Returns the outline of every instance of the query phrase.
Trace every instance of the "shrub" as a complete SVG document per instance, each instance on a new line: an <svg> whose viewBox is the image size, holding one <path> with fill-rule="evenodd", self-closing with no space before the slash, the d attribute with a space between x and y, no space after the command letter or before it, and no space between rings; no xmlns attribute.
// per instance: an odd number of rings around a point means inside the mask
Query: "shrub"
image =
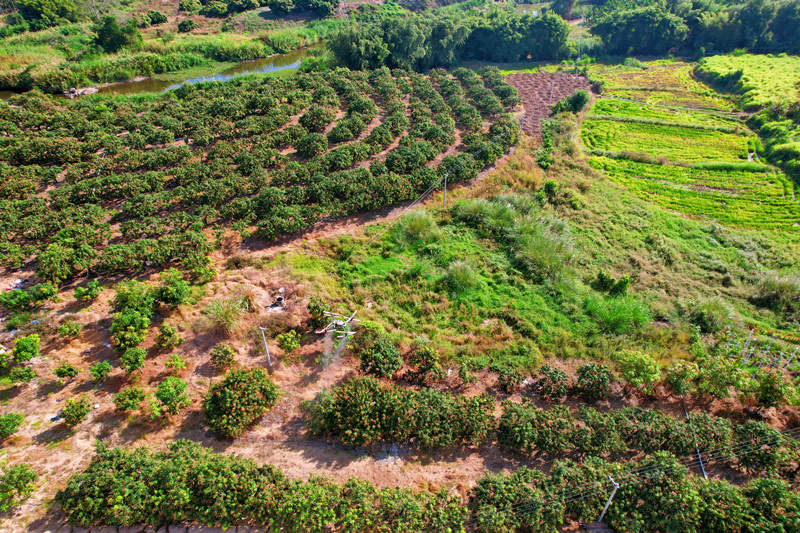
<svg viewBox="0 0 800 533"><path fill-rule="evenodd" d="M129 374L143 367L147 353L145 349L141 348L127 348L121 357L121 364L128 374Z"/></svg>
<svg viewBox="0 0 800 533"><path fill-rule="evenodd" d="M593 295L586 298L585 305L587 312L597 320L602 330L609 333L624 334L649 322L650 318L645 306L641 302L630 296L625 296L606 298Z"/></svg>
<svg viewBox="0 0 800 533"><path fill-rule="evenodd" d="M142 16L142 22L147 24L144 26L152 26L161 24L167 22L167 16L164 14L156 10L150 9Z"/></svg>
<svg viewBox="0 0 800 533"><path fill-rule="evenodd" d="M179 22L177 27L179 32L184 33L188 33L199 26L191 19L184 19Z"/></svg>
<svg viewBox="0 0 800 533"><path fill-rule="evenodd" d="M584 110L590 99L588 91L584 90L577 90L570 96L566 97L553 105L551 110L552 114L556 114L564 112L578 113Z"/></svg>
<svg viewBox="0 0 800 533"><path fill-rule="evenodd" d="M167 349L177 346L184 342L183 338L179 336L175 327L165 324L158 328L160 329L156 338L156 343L160 348Z"/></svg>
<svg viewBox="0 0 800 533"><path fill-rule="evenodd" d="M286 332L277 335L276 339L279 347L287 354L292 353L300 347L300 335L294 330L290 330Z"/></svg>
<svg viewBox="0 0 800 533"><path fill-rule="evenodd" d="M278 390L272 381L268 379L264 371L260 369L252 370L232 370L223 381L212 386L206 397L204 406L206 418L212 430L218 435L224 438L235 439L256 422L267 410L273 406L278 396Z"/></svg>
<svg viewBox="0 0 800 533"><path fill-rule="evenodd" d="M76 337L80 332L83 326L82 324L76 321L72 320L67 320L59 326L58 331L59 336L64 337Z"/></svg>
<svg viewBox="0 0 800 533"><path fill-rule="evenodd" d="M617 366L619 371L626 381L636 387L640 387L649 392L652 390L652 386L660 379L660 366L658 362L654 360L652 356L643 352L628 350L620 353L617 357Z"/></svg>
<svg viewBox="0 0 800 533"><path fill-rule="evenodd" d="M428 379L440 379L445 375L440 364L440 358L439 354L434 348L427 346L422 346L413 351L409 359L409 364L417 368L413 372L413 378L417 381L421 383ZM402 365L402 358L400 362Z"/></svg>
<svg viewBox="0 0 800 533"><path fill-rule="evenodd" d="M324 314L330 310L330 305L323 299L316 297L311 297L307 305L310 316L309 324L313 329L325 327L328 323L330 319Z"/></svg>
<svg viewBox="0 0 800 533"><path fill-rule="evenodd" d="M165 366L175 372L186 369L186 364L183 358L180 354L171 354L167 361L165 362Z"/></svg>
<svg viewBox="0 0 800 533"><path fill-rule="evenodd" d="M33 379L38 376L32 367L15 366L9 373L9 378L13 383L17 384L24 383L28 383Z"/></svg>
<svg viewBox="0 0 800 533"><path fill-rule="evenodd" d="M325 153L328 149L328 140L326 136L320 133L310 133L298 141L296 148L299 155L306 158L310 158Z"/></svg>
<svg viewBox="0 0 800 533"><path fill-rule="evenodd" d="M140 408L141 404L145 397L145 393L142 389L131 386L123 387L117 394L115 394L113 399L116 409L120 411L134 411Z"/></svg>
<svg viewBox="0 0 800 533"><path fill-rule="evenodd" d="M299 123L311 132L320 132L335 119L335 113L331 110L327 108L318 106L314 106L299 118Z"/></svg>
<svg viewBox="0 0 800 533"><path fill-rule="evenodd" d="M134 347L143 342L150 324L150 317L135 309L127 309L115 315L111 326L112 340L116 350L123 352L128 349Z"/></svg>
<svg viewBox="0 0 800 533"><path fill-rule="evenodd" d="M5 440L18 431L24 419L24 415L17 413L8 413L0 415L0 442Z"/></svg>
<svg viewBox="0 0 800 533"><path fill-rule="evenodd" d="M25 337L18 338L15 343L13 350L13 355L16 362L25 362L39 355L40 339L39 335L34 333Z"/></svg>
<svg viewBox="0 0 800 533"><path fill-rule="evenodd" d="M62 411L62 415L64 422L68 427L72 428L76 426L86 419L92 408L91 403L85 395L82 395L76 399L72 398L66 398Z"/></svg>
<svg viewBox="0 0 800 533"><path fill-rule="evenodd" d="M385 335L373 329L366 328L357 335L356 343L358 356L361 362L360 365L362 371L368 373L383 377L390 378L402 365L403 361L399 351L393 342Z"/></svg>
<svg viewBox="0 0 800 533"><path fill-rule="evenodd" d="M294 4L293 0L267 0L266 4L269 9L273 12L277 14L285 14L290 12L294 8Z"/></svg>
<svg viewBox="0 0 800 533"><path fill-rule="evenodd" d="M210 353L211 364L219 370L225 370L234 365L235 361L234 356L236 351L227 344L219 344L214 347Z"/></svg>
<svg viewBox="0 0 800 533"><path fill-rule="evenodd" d="M755 397L757 401L762 407L767 408L779 406L785 401L791 391L792 387L784 378L780 372L761 369L756 378Z"/></svg>
<svg viewBox="0 0 800 533"><path fill-rule="evenodd" d="M562 398L567 394L569 386L569 380L567 375L563 370L546 365L540 368L542 376L537 382L539 395L548 400L558 400Z"/></svg>
<svg viewBox="0 0 800 533"><path fill-rule="evenodd" d="M722 299L718 298L711 298L699 302L694 305L689 315L689 319L691 323L699 328L701 332L705 334L716 333L722 330L729 318L731 311Z"/></svg>
<svg viewBox="0 0 800 533"><path fill-rule="evenodd" d="M579 394L588 402L592 403L607 398L610 393L610 389L612 380L612 375L609 369L602 364L594 363L589 363L580 367L577 372L577 378L575 386L575 390Z"/></svg>
<svg viewBox="0 0 800 533"><path fill-rule="evenodd" d="M503 391L509 394L516 392L519 388L524 380L524 376L517 370L505 368L501 370L498 377L498 384Z"/></svg>
<svg viewBox="0 0 800 533"><path fill-rule="evenodd" d="M32 493L34 488L34 484L38 477L35 471L27 464L21 464L5 468L0 478L0 512L4 513L26 500Z"/></svg>
<svg viewBox="0 0 800 533"><path fill-rule="evenodd" d="M179 10L184 12L193 13L197 13L201 9L202 5L199 0L179 0Z"/></svg>
<svg viewBox="0 0 800 533"><path fill-rule="evenodd" d="M163 416L165 413L173 415L178 413L181 409L189 405L190 401L186 393L187 383L180 379L172 376L169 376L158 385L154 394L156 402L152 405L153 417Z"/></svg>
<svg viewBox="0 0 800 533"><path fill-rule="evenodd" d="M507 400L503 405L503 412L498 423L498 442L513 449L521 451L529 451L540 450L550 454L562 453L570 447L576 425L568 409L564 406L557 406L547 410L539 409L528 402L521 404Z"/></svg>
<svg viewBox="0 0 800 533"><path fill-rule="evenodd" d="M124 26L120 26L116 19L112 16L105 16L95 30L96 32L95 43L108 53L114 53L126 46L138 47L142 41L142 36L136 28L134 19L130 19Z"/></svg>
<svg viewBox="0 0 800 533"><path fill-rule="evenodd" d="M685 395L694 391L694 383L700 373L698 365L696 363L688 361L679 361L668 367L665 381L676 395Z"/></svg>
<svg viewBox="0 0 800 533"><path fill-rule="evenodd" d="M779 431L772 428L763 422L749 420L734 426L735 440L739 443L750 445L748 453L739 455L737 461L740 467L752 473L768 471L773 471L777 465L780 451L778 446L783 442L783 436Z"/></svg>
<svg viewBox="0 0 800 533"><path fill-rule="evenodd" d="M95 381L100 382L105 380L112 370L111 364L107 361L101 361L94 364L89 367L89 371Z"/></svg>
<svg viewBox="0 0 800 533"><path fill-rule="evenodd" d="M453 292L457 294L475 287L478 283L478 279L472 267L466 261L458 260L449 265L444 279L447 287Z"/></svg>
<svg viewBox="0 0 800 533"><path fill-rule="evenodd" d="M183 279L182 273L176 269L171 269L161 274L161 284L155 292L156 299L168 305L177 306L185 303L191 293L191 285Z"/></svg>
<svg viewBox="0 0 800 533"><path fill-rule="evenodd" d="M69 363L63 363L55 369L54 374L59 378L72 378L78 374L78 370L74 366Z"/></svg>
<svg viewBox="0 0 800 533"><path fill-rule="evenodd" d="M136 310L142 315L150 318L152 315L155 303L155 297L157 292L150 288L147 284L133 280L118 283L115 287L116 294L112 302L112 309L117 313L128 310Z"/></svg>
<svg viewBox="0 0 800 533"><path fill-rule="evenodd" d="M453 395L427 388L419 391L384 385L373 377L367 376L352 379L320 395L315 401L304 406L308 414L308 423L312 434L320 435L329 434L338 436L344 444L360 446L380 441L409 442L422 447L476 444L485 440L493 425L494 401L485 394L469 398L459 395Z"/></svg>

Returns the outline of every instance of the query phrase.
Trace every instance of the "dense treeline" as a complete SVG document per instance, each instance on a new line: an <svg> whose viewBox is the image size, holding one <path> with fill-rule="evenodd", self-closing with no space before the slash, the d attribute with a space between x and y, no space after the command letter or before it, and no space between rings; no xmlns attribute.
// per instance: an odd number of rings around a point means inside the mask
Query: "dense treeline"
<svg viewBox="0 0 800 533"><path fill-rule="evenodd" d="M568 24L557 15L550 13L537 17L508 10L494 9L480 16L462 14L436 15L429 13L422 15L384 18L382 21L348 26L332 37L329 46L340 63L351 68L375 68L383 65L422 70L434 67L449 66L465 59L476 59L492 61L511 61L524 59L541 60L561 59L570 55L567 43L569 32Z"/></svg>
<svg viewBox="0 0 800 533"><path fill-rule="evenodd" d="M440 70L430 77L385 69L356 73L342 69L322 74L299 74L291 78L240 79L227 83L186 85L171 93L143 99L91 98L63 104L35 92L15 97L10 104L0 104L0 179L0 249L5 266L16 268L35 256L38 274L47 281L62 282L84 272L115 273L180 262L185 269L203 273L212 243L202 229L225 224L270 239L302 231L324 215L340 215L379 208L414 198L449 174L449 183L472 178L519 140L519 124L504 113L519 102L515 92L495 71L485 70L481 76L464 68L457 79ZM457 128L462 142L454 147Z"/></svg>
<svg viewBox="0 0 800 533"><path fill-rule="evenodd" d="M800 497L783 481L769 478L755 479L739 488L723 480L707 481L689 474L687 468L670 455L661 453L632 463L611 463L593 457L580 464L568 460L556 461L548 474L524 468L508 475L486 475L470 493L467 506L445 490L413 492L401 489L378 489L368 482L352 479L341 485L315 476L306 482L289 480L274 465L259 466L249 459L216 453L194 442L176 441L165 451L152 451L146 448L108 448L101 444L87 469L73 476L55 498L71 524L84 527L103 526L160 525L172 523L194 523L226 527L239 523L289 531L411 532L416 531L464 531L468 528L483 532L518 531L557 532L567 518L587 521L596 518L608 497L610 475L622 482L605 520L613 529L635 533L649 531L747 532L768 531L795 531L800 525Z"/></svg>
<svg viewBox="0 0 800 533"><path fill-rule="evenodd" d="M792 1L751 0L745 3L732 4L715 2L669 2L657 0L633 5L626 3L614 3L595 11L590 22L591 32L602 39L604 52L611 55L662 55L671 50L701 55L744 48L754 52L781 52L800 53L800 3Z"/></svg>

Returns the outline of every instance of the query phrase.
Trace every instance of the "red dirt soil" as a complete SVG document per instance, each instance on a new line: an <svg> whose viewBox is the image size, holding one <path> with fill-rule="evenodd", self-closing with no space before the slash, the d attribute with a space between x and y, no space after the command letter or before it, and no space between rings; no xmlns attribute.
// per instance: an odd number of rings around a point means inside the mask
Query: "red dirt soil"
<svg viewBox="0 0 800 533"><path fill-rule="evenodd" d="M511 74L506 77L506 81L516 88L522 101L525 111L522 121L522 129L526 134L538 139L541 135L541 120L549 116L551 106L563 98L581 89L590 90L591 87L586 77L574 74L541 72L543 73L529 73Z"/></svg>

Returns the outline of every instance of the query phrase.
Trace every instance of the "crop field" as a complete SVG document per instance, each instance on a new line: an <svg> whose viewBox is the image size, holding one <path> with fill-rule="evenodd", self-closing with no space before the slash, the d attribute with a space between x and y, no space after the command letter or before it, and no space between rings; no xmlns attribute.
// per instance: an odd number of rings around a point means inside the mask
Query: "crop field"
<svg viewBox="0 0 800 533"><path fill-rule="evenodd" d="M591 119L585 122L582 131L582 140L587 148L615 152L645 153L657 158L664 158L673 162L697 163L706 162L728 162L747 161L748 136L738 134L677 126Z"/></svg>
<svg viewBox="0 0 800 533"><path fill-rule="evenodd" d="M796 198L794 183L780 171L762 172L733 171L696 169L673 165L657 165L603 157L594 157L589 161L592 166L603 171L613 180L623 185L639 197L653 202L667 209L703 218L709 218L730 226L789 230L796 223L800 221L800 201Z"/></svg>
<svg viewBox="0 0 800 533"><path fill-rule="evenodd" d="M99 98L77 102L56 102L31 92L2 105L0 115L6 134L0 149L0 171L5 181L0 213L5 265L14 266L35 258L39 276L54 282L69 280L85 270L107 273L139 271L148 264L165 265L178 261L188 269L201 269L212 243L200 229L206 225L229 226L269 240L304 231L321 218L379 209L408 200L440 182L448 172L450 183L467 180L501 156L519 137L517 122L504 114L516 104L516 94L495 71L486 71L484 79L469 69L455 70L456 77L440 70L428 77L417 74L393 76L385 69L369 74L358 72L302 75L286 79L242 79L232 83L186 86L164 96L132 99Z"/></svg>
<svg viewBox="0 0 800 533"><path fill-rule="evenodd" d="M563 98L572 94L577 90L587 90L591 87L585 77L573 74L541 72L537 73L517 73L506 76L507 82L516 88L522 101L525 110L524 121L522 128L527 135L538 138L541 133L541 120L549 116L551 106Z"/></svg>
<svg viewBox="0 0 800 533"><path fill-rule="evenodd" d="M601 98L596 101L592 108L588 118L605 117L613 117L623 119L641 119L645 121L662 122L693 126L700 128L717 128L728 132L746 131L745 126L737 119L711 111L705 111L676 106L645 104L641 102L611 98Z"/></svg>
<svg viewBox="0 0 800 533"><path fill-rule="evenodd" d="M768 55L746 54L736 55L730 54L702 58L697 67L698 74L713 81L719 81L722 85L727 86L734 92L741 94L741 103L746 108L755 109L773 102L792 102L800 99L800 57L793 55Z"/></svg>
<svg viewBox="0 0 800 533"><path fill-rule="evenodd" d="M603 66L598 65L590 69L590 77L605 83L604 95L611 97L630 98L653 104L661 104L682 106L692 108L729 110L733 107L730 102L707 86L694 78L692 74L693 64L679 61L665 60L657 60L628 65Z"/></svg>

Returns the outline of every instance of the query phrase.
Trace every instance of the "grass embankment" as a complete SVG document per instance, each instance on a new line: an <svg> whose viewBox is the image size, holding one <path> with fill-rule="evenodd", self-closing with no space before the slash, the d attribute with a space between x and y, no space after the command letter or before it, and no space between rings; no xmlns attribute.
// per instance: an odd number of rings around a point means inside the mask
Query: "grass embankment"
<svg viewBox="0 0 800 533"><path fill-rule="evenodd" d="M15 90L25 90L36 87L48 92L59 92L69 88L130 79L140 76L204 69L207 73L217 67L224 68L226 63L261 58L278 53L283 53L316 43L328 36L339 24L338 19L310 21L306 24L263 32L256 36L228 33L210 35L188 34L169 34L165 39L147 35L141 50L126 50L113 54L92 52L93 35L89 24L66 25L38 32L27 33L6 38L0 45L0 87Z"/></svg>
<svg viewBox="0 0 800 533"><path fill-rule="evenodd" d="M800 56L785 55L730 54L703 58L696 69L697 73L713 82L718 82L741 95L740 102L745 109L754 110L774 102L796 102L800 97Z"/></svg>

